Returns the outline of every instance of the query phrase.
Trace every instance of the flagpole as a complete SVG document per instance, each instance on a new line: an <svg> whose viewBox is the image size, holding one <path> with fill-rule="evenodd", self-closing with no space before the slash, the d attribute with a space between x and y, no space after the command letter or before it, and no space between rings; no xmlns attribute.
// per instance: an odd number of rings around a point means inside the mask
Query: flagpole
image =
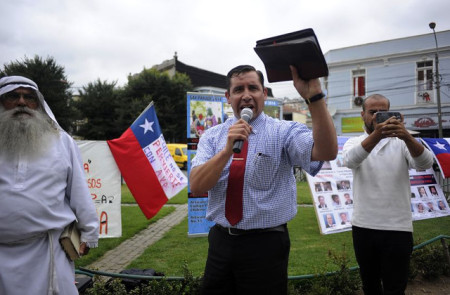
<svg viewBox="0 0 450 295"><path fill-rule="evenodd" d="M140 118L142 114L143 114L153 105L153 101L151 101L147 107L139 114L135 120L136 121L133 121L132 125Z"/></svg>

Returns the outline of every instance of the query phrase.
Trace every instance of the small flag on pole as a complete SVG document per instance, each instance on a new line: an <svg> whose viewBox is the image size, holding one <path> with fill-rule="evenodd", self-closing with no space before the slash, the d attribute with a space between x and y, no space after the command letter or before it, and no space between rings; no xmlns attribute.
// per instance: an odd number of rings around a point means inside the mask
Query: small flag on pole
<svg viewBox="0 0 450 295"><path fill-rule="evenodd" d="M433 153L438 164L442 174L444 178L450 178L450 146L449 139L441 138L420 138L424 143Z"/></svg>
<svg viewBox="0 0 450 295"><path fill-rule="evenodd" d="M152 102L141 114L129 128L117 139L107 141L119 169L130 191L147 219L152 218L168 200L187 186L187 178L178 167L169 152L166 145L156 114L155 109Z"/></svg>

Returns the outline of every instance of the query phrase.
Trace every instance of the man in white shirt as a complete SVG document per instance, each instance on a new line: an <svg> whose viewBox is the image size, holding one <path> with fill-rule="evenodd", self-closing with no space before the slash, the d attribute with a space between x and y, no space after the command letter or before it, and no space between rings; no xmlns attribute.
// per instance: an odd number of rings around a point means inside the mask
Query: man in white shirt
<svg viewBox="0 0 450 295"><path fill-rule="evenodd" d="M365 134L358 137L350 138L345 144L343 148L344 165L352 170L354 179L353 184L354 209L352 219L352 230L355 254L359 265L365 294L403 294L407 286L409 262L413 247L411 203L411 192L408 168L427 169L433 165L433 155L408 133L402 122L392 117L381 123L376 122L376 113L380 111L389 111L390 103L386 97L375 93L364 100L361 115L365 125Z"/></svg>

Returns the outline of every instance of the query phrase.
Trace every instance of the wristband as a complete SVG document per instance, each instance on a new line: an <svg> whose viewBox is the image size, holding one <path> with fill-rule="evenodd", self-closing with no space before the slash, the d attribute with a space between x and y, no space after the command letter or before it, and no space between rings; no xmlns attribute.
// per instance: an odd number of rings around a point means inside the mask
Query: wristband
<svg viewBox="0 0 450 295"><path fill-rule="evenodd" d="M315 95L308 99L305 99L306 104L308 105L313 102L317 101L325 97L325 94L321 92L321 93Z"/></svg>

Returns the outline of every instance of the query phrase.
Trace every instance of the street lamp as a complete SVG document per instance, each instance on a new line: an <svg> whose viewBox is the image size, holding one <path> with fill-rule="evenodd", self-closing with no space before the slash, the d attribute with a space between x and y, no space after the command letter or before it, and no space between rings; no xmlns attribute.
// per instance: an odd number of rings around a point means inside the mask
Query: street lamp
<svg viewBox="0 0 450 295"><path fill-rule="evenodd" d="M439 138L443 138L442 121L441 107L440 90L440 81L439 68L438 47L437 38L435 30L436 24L435 22L431 22L430 24L429 22L429 26L433 31L436 46L435 61L435 69L436 67L435 73L437 97L438 118L438 130Z"/></svg>

